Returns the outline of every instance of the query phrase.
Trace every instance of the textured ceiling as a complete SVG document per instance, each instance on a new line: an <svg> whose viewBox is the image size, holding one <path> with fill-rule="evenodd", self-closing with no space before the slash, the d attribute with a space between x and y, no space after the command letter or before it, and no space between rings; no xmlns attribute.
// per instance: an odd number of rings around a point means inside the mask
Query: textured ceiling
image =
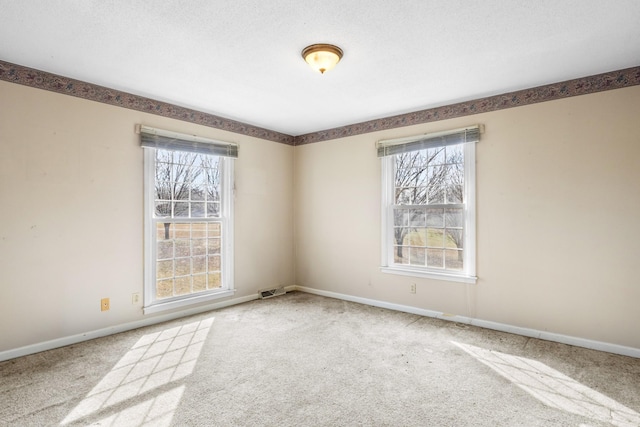
<svg viewBox="0 0 640 427"><path fill-rule="evenodd" d="M0 60L2 60L194 109L292 135L298 135L384 117L640 65L640 0L487 0L483 1L445 0L380 0L358 1L331 0L207 1L129 0L0 0ZM324 75L314 73L299 55L306 45L326 41L340 46L346 54L338 67Z"/></svg>

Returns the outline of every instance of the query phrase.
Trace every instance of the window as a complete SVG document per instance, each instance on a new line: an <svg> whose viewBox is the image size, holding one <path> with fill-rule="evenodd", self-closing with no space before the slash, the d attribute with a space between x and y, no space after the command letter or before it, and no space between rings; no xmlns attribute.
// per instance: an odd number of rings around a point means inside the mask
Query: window
<svg viewBox="0 0 640 427"><path fill-rule="evenodd" d="M480 126L463 129L396 140L382 141L378 143L378 156L382 158L383 201L382 212L382 272L475 283L475 143L479 140Z"/></svg>
<svg viewBox="0 0 640 427"><path fill-rule="evenodd" d="M231 295L233 291L233 225L232 191L233 187L233 157L237 157L237 146L190 136L141 127L141 144L145 149L145 277L144 310L146 314Z"/></svg>

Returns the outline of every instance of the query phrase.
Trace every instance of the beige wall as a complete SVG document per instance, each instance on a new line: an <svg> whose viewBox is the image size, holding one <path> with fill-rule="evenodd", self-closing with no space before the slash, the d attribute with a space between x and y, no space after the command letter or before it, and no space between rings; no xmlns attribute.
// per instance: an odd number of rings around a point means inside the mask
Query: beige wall
<svg viewBox="0 0 640 427"><path fill-rule="evenodd" d="M421 308L615 344L640 348L640 309L640 278L635 270L640 260L640 135L636 130L640 113L640 86L438 122L295 147L294 198L297 285L354 296ZM477 285L472 285L380 273L380 164L373 145L378 140L460 127L476 123L486 124L486 131L477 147ZM410 282L417 282L417 294L409 293Z"/></svg>
<svg viewBox="0 0 640 427"><path fill-rule="evenodd" d="M0 82L0 301L0 351L6 350L149 318L142 314L141 306L131 305L131 294L143 289L143 154L133 127L137 123L239 143L241 157L236 161L235 272L236 298L256 294L260 288L275 285L293 285L292 175L294 151L292 147L165 118L8 83ZM99 303L104 296L111 299L111 311L101 313Z"/></svg>
<svg viewBox="0 0 640 427"><path fill-rule="evenodd" d="M148 318L131 301L132 292L142 292L143 250L142 153L133 130L136 123L240 143L240 157L236 163L235 283L238 297L256 294L258 289L274 285L296 285L639 348L640 282L633 270L640 255L640 139L634 125L640 115L640 86L445 121L296 147L292 147L0 81L0 352ZM477 150L478 284L472 285L391 275L380 273L380 162L373 149L376 140L454 128L480 122L487 126ZM99 299L111 297L111 311L99 312ZM410 282L418 283L417 294L409 293Z"/></svg>

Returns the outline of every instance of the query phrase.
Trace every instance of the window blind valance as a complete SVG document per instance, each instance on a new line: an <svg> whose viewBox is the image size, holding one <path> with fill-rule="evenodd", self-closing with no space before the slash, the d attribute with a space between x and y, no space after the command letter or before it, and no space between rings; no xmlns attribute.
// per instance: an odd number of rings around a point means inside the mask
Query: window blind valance
<svg viewBox="0 0 640 427"><path fill-rule="evenodd" d="M448 145L453 145L463 143L480 142L481 124L469 127L441 132L427 134L399 139L378 141L377 146L377 153L378 157L384 157L392 155Z"/></svg>
<svg viewBox="0 0 640 427"><path fill-rule="evenodd" d="M238 157L238 144L213 140L192 135L177 133L159 129L138 125L136 130L140 134L142 147L179 151L183 151L234 158Z"/></svg>

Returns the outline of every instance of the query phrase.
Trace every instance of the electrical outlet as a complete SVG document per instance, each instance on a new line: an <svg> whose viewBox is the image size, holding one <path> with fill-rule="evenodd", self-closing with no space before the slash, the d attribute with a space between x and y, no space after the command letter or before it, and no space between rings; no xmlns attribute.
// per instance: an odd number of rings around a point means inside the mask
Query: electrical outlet
<svg viewBox="0 0 640 427"><path fill-rule="evenodd" d="M132 304L135 305L139 303L140 299L140 293L138 292L132 294Z"/></svg>
<svg viewBox="0 0 640 427"><path fill-rule="evenodd" d="M102 298L101 301L101 311L108 311L110 308L110 302L109 298Z"/></svg>
<svg viewBox="0 0 640 427"><path fill-rule="evenodd" d="M410 288L410 293L415 294L416 292L416 283L411 283Z"/></svg>

